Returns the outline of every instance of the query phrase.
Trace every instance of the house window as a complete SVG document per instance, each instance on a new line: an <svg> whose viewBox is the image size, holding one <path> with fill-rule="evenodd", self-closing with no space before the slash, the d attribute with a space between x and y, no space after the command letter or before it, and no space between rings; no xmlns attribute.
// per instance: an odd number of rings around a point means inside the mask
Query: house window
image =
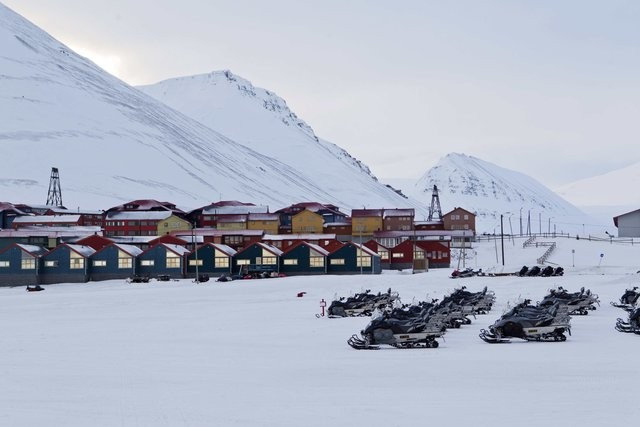
<svg viewBox="0 0 640 427"><path fill-rule="evenodd" d="M345 265L345 259L331 259L330 262L331 265Z"/></svg>
<svg viewBox="0 0 640 427"><path fill-rule="evenodd" d="M414 259L424 259L425 257L425 252L423 251L415 251L414 254Z"/></svg>
<svg viewBox="0 0 640 427"><path fill-rule="evenodd" d="M371 265L371 257L369 256L358 256L357 259L356 266L359 267L370 267Z"/></svg>
<svg viewBox="0 0 640 427"><path fill-rule="evenodd" d="M199 260L191 259L193 260L189 260L189 266L202 266L203 264L203 260L201 259L197 259Z"/></svg>
<svg viewBox="0 0 640 427"><path fill-rule="evenodd" d="M286 265L298 265L298 260L296 259L284 259L283 264Z"/></svg>
<svg viewBox="0 0 640 427"><path fill-rule="evenodd" d="M132 268L132 258L130 257L124 257L122 258L118 258L118 267L119 269Z"/></svg>
<svg viewBox="0 0 640 427"><path fill-rule="evenodd" d="M243 241L243 237L241 236L226 236L225 239L225 243L229 245L238 245L242 243Z"/></svg>
<svg viewBox="0 0 640 427"><path fill-rule="evenodd" d="M56 260L48 260L50 261L45 261L44 265L46 266L44 267L57 267L58 265L58 261Z"/></svg>
<svg viewBox="0 0 640 427"><path fill-rule="evenodd" d="M442 256L441 256L443 259L448 258L448 254L446 252L442 252Z"/></svg>
<svg viewBox="0 0 640 427"><path fill-rule="evenodd" d="M10 262L8 261L0 261L0 267L10 267Z"/></svg>
<svg viewBox="0 0 640 427"><path fill-rule="evenodd" d="M238 259L237 261L237 265L248 265L250 264L250 260L246 259Z"/></svg>
<svg viewBox="0 0 640 427"><path fill-rule="evenodd" d="M310 267L314 268L323 267L324 267L325 263L324 261L324 257L310 257Z"/></svg>
<svg viewBox="0 0 640 427"><path fill-rule="evenodd" d="M167 256L166 261L166 267L169 268L180 268L180 259L179 257L171 256Z"/></svg>
<svg viewBox="0 0 640 427"><path fill-rule="evenodd" d="M214 260L214 264L215 268L228 268L229 266L229 257L215 257ZM241 265L240 263L237 264Z"/></svg>
<svg viewBox="0 0 640 427"><path fill-rule="evenodd" d="M386 260L389 258L389 252L387 251L381 250L380 249L379 254L381 258L381 259Z"/></svg>
<svg viewBox="0 0 640 427"><path fill-rule="evenodd" d="M404 254L402 253L393 253L392 256L394 258L403 258L404 256Z"/></svg>
<svg viewBox="0 0 640 427"><path fill-rule="evenodd" d="M269 265L276 265L277 263L277 258L275 257L262 257L262 262L258 262L259 258L256 258L256 264Z"/></svg>
<svg viewBox="0 0 640 427"><path fill-rule="evenodd" d="M154 260L141 260L140 265L143 266L154 266Z"/></svg>
<svg viewBox="0 0 640 427"><path fill-rule="evenodd" d="M93 267L106 267L106 260L93 260L93 264L92 262Z"/></svg>
<svg viewBox="0 0 640 427"><path fill-rule="evenodd" d="M85 265L85 260L82 258L71 258L70 261L70 269L83 269Z"/></svg>

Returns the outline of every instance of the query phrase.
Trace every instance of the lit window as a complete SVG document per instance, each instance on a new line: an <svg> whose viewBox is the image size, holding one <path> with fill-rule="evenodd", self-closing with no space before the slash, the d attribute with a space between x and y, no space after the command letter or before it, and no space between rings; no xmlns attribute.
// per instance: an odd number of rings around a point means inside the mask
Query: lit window
<svg viewBox="0 0 640 427"><path fill-rule="evenodd" d="M345 265L345 259L331 259L330 262L331 265Z"/></svg>
<svg viewBox="0 0 640 427"><path fill-rule="evenodd" d="M166 267L169 268L180 268L180 258L178 257L171 257L167 256L166 261Z"/></svg>
<svg viewBox="0 0 640 427"><path fill-rule="evenodd" d="M70 261L70 269L83 269L85 265L85 260L82 258L71 258Z"/></svg>
<svg viewBox="0 0 640 427"><path fill-rule="evenodd" d="M238 259L237 261L237 265L248 265L250 264L250 260L246 259Z"/></svg>
<svg viewBox="0 0 640 427"><path fill-rule="evenodd" d="M130 257L124 257L122 258L118 258L118 267L119 269L132 268L132 258Z"/></svg>
<svg viewBox="0 0 640 427"><path fill-rule="evenodd" d="M45 267L57 267L58 265L58 261L56 260L48 260L50 261L45 261Z"/></svg>
<svg viewBox="0 0 640 427"><path fill-rule="evenodd" d="M310 257L310 267L318 268L319 267L324 267L325 263L324 261L324 257Z"/></svg>
<svg viewBox="0 0 640 427"><path fill-rule="evenodd" d="M0 261L0 267L10 267L10 262L8 261Z"/></svg>
<svg viewBox="0 0 640 427"><path fill-rule="evenodd" d="M402 253L393 253L392 256L394 258L400 258L404 257L404 254Z"/></svg>
<svg viewBox="0 0 640 427"><path fill-rule="evenodd" d="M203 260L201 259L197 259L199 260L191 259L193 260L189 260L189 266L202 266L203 264Z"/></svg>
<svg viewBox="0 0 640 427"><path fill-rule="evenodd" d="M95 267L106 267L106 260L94 260L92 264Z"/></svg>
<svg viewBox="0 0 640 427"><path fill-rule="evenodd" d="M217 268L228 268L229 266L229 257L215 257L214 260L214 266Z"/></svg>
<svg viewBox="0 0 640 427"><path fill-rule="evenodd" d="M276 265L277 263L277 258L275 257L262 257L262 261L261 263L257 261L258 259L257 257L256 262L257 264L268 265Z"/></svg>
<svg viewBox="0 0 640 427"><path fill-rule="evenodd" d="M143 266L154 266L154 260L141 260L140 265Z"/></svg>
<svg viewBox="0 0 640 427"><path fill-rule="evenodd" d="M298 265L298 260L296 259L284 259L283 264L286 265Z"/></svg>
<svg viewBox="0 0 640 427"><path fill-rule="evenodd" d="M358 256L357 259L356 266L359 267L370 267L371 265L371 257L369 256Z"/></svg>

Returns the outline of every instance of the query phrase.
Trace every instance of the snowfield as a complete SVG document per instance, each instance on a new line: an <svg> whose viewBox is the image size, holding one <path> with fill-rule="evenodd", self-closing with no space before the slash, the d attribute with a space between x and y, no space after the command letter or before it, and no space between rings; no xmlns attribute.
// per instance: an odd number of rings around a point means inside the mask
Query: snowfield
<svg viewBox="0 0 640 427"><path fill-rule="evenodd" d="M46 286L45 292L26 293L24 287L0 288L0 321L2 325L0 363L2 374L0 425L13 426L325 426L330 425L371 426L428 425L521 426L556 425L621 426L637 419L637 388L640 375L637 360L640 336L614 331L615 320L627 314L609 305L628 287L639 284L638 265L640 247L557 238L558 249L549 260L566 268L564 278L478 277L452 280L448 269L419 274L392 272L376 276L318 276L197 284L187 280L134 285L120 281ZM397 290L404 302L441 296L464 284L472 292L488 286L498 297L493 311L456 330L448 330L438 349L383 349L376 351L356 351L345 344L348 337L364 328L369 318L318 319L319 301L366 289L377 291ZM489 345L478 338L479 330L493 323L517 298L542 299L549 289L560 285L574 292L583 286L600 295L601 307L587 316L572 318L572 334L565 343L514 342L510 344ZM522 248L522 240L505 243L505 271L516 271L524 264L532 266L546 248ZM495 252L501 245L484 241L474 249L478 255L466 265L497 270ZM572 267L572 248L576 266Z"/></svg>

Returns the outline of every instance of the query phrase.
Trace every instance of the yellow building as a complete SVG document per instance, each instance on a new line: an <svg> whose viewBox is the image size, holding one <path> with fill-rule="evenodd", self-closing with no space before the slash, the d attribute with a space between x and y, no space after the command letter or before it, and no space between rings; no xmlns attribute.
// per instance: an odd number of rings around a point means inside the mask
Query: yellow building
<svg viewBox="0 0 640 427"><path fill-rule="evenodd" d="M280 220L279 214L271 213L249 213L247 220L247 230L263 230L267 234L278 234L279 230Z"/></svg>
<svg viewBox="0 0 640 427"><path fill-rule="evenodd" d="M383 228L383 209L359 209L357 210L352 210L352 236L357 237L361 236L366 237L372 236L374 231L381 231Z"/></svg>
<svg viewBox="0 0 640 427"><path fill-rule="evenodd" d="M304 234L313 233L322 234L323 232L324 221L323 216L305 209L292 217L292 225L291 232L294 234Z"/></svg>
<svg viewBox="0 0 640 427"><path fill-rule="evenodd" d="M175 215L171 215L165 219L158 222L157 229L157 235L159 236L169 234L174 231L182 231L189 230L192 228L189 222Z"/></svg>

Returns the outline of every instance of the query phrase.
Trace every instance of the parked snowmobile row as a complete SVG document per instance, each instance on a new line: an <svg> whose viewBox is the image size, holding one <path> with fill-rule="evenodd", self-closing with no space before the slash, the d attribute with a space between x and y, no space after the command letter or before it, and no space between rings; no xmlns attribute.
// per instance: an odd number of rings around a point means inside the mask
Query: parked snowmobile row
<svg viewBox="0 0 640 427"><path fill-rule="evenodd" d="M494 294L485 287L482 291L473 293L463 287L444 297L440 303L436 299L377 312L367 327L361 331L360 336L352 335L347 342L352 347L359 350L364 349L378 349L383 344L399 348L435 348L439 346L436 339L445 334L447 328L460 328L461 325L470 324L469 315L483 314L490 310L495 300Z"/></svg>
<svg viewBox="0 0 640 427"><path fill-rule="evenodd" d="M550 306L532 306L530 300L525 300L506 313L491 326L488 330L482 329L478 337L489 343L505 343L510 342L512 338L518 338L528 341L566 341L565 331L570 334L570 318L567 305L557 302Z"/></svg>
<svg viewBox="0 0 640 427"><path fill-rule="evenodd" d="M386 293L372 294L370 290L361 293L357 293L352 297L346 298L342 297L332 302L328 309L328 318L345 317L370 316L375 309L384 309L393 305L394 301L398 300L398 296L397 292L392 292L390 287Z"/></svg>
<svg viewBox="0 0 640 427"><path fill-rule="evenodd" d="M615 307L620 308L628 312L632 312L635 308L636 304L639 302L640 294L636 285L635 287L626 290L622 296L620 297L619 302L611 302L610 304Z"/></svg>
<svg viewBox="0 0 640 427"><path fill-rule="evenodd" d="M541 268L538 266L534 266L530 268L527 266L523 266L519 272L515 275L522 277L533 277L537 276L544 277L561 276L564 274L564 270L561 266L556 267L548 266Z"/></svg>
<svg viewBox="0 0 640 427"><path fill-rule="evenodd" d="M596 304L599 304L599 300L597 295L582 287L580 292L570 293L562 287L558 287L557 289L551 289L548 295L541 301L537 304L542 307L550 307L557 303L567 305L569 314L572 315L587 315L590 310L596 310Z"/></svg>
<svg viewBox="0 0 640 427"><path fill-rule="evenodd" d="M446 331L444 314L438 312L435 305L431 303L425 303L403 308L396 308L390 311L383 311L377 316L372 319L365 329L361 331L361 336L354 335L347 341L350 346L358 350L367 349L379 349L380 345L384 344L399 348L435 348L439 346L436 338L441 337Z"/></svg>
<svg viewBox="0 0 640 427"><path fill-rule="evenodd" d="M631 311L629 313L628 319L626 322L620 318L618 318L615 327L615 329L621 332L630 333L640 334L640 307L636 307Z"/></svg>

